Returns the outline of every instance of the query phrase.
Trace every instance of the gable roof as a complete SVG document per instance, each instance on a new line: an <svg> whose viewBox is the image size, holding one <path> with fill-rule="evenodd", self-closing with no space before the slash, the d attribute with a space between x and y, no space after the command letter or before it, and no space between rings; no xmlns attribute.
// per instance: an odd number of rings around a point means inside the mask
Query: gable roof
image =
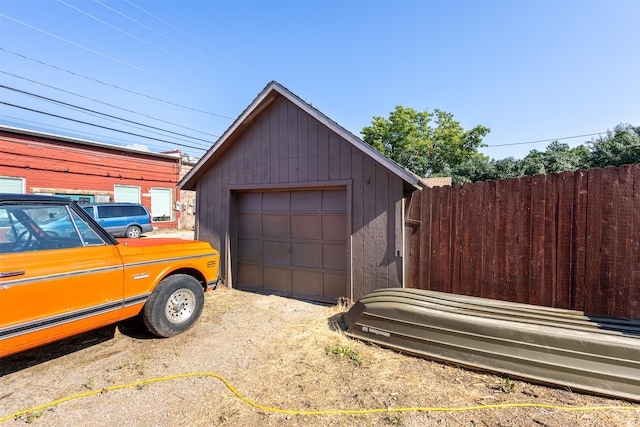
<svg viewBox="0 0 640 427"><path fill-rule="evenodd" d="M216 142L212 146L199 161L183 178L178 184L178 188L185 190L195 190L197 181L207 169L207 165L213 163L219 157L228 141L232 140L234 136L242 133L259 114L267 108L272 102L280 97L284 97L351 144L412 186L416 188L421 188L425 185L420 177L391 160L362 140L332 120L277 82L271 81Z"/></svg>

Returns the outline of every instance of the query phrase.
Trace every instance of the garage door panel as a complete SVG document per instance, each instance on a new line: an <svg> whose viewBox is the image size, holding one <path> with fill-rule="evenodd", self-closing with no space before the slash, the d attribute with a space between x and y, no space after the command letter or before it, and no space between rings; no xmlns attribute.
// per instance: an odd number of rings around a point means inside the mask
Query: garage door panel
<svg viewBox="0 0 640 427"><path fill-rule="evenodd" d="M264 214L262 217L263 232L263 236L269 237L284 238L290 238L289 223L289 219L288 215L282 214Z"/></svg>
<svg viewBox="0 0 640 427"><path fill-rule="evenodd" d="M261 211L262 201L262 193L257 193L250 192L246 193L240 193L238 199L238 207L240 212L245 212L250 211L257 212Z"/></svg>
<svg viewBox="0 0 640 427"><path fill-rule="evenodd" d="M244 261L253 262L260 262L261 243L258 239L254 239L238 238L238 259L240 262Z"/></svg>
<svg viewBox="0 0 640 427"><path fill-rule="evenodd" d="M276 241L265 241L262 242L262 259L264 264L281 265L290 266L290 245L288 242Z"/></svg>
<svg viewBox="0 0 640 427"><path fill-rule="evenodd" d="M322 273L317 271L294 270L292 273L292 293L296 296L321 296L323 292L322 287Z"/></svg>
<svg viewBox="0 0 640 427"><path fill-rule="evenodd" d="M283 268L267 266L263 266L263 288L266 289L282 292L290 293L289 276L289 268Z"/></svg>
<svg viewBox="0 0 640 427"><path fill-rule="evenodd" d="M239 262L238 265L238 282L241 283L244 288L255 289L259 289L263 286L261 286L260 270L262 268L258 265L247 264Z"/></svg>
<svg viewBox="0 0 640 427"><path fill-rule="evenodd" d="M291 212L320 212L322 207L322 191L296 191L291 193Z"/></svg>
<svg viewBox="0 0 640 427"><path fill-rule="evenodd" d="M323 215L322 218L322 239L327 240L344 241L346 233L347 228L346 219L346 215Z"/></svg>
<svg viewBox="0 0 640 427"><path fill-rule="evenodd" d="M321 245L317 243L293 243L291 252L292 260L292 266L295 267L321 268L322 265L321 260L322 260Z"/></svg>
<svg viewBox="0 0 640 427"><path fill-rule="evenodd" d="M324 297L332 299L341 297L345 296L345 292L346 274L336 273L323 273L323 281Z"/></svg>
<svg viewBox="0 0 640 427"><path fill-rule="evenodd" d="M290 211L290 192L263 192L262 207L262 211Z"/></svg>
<svg viewBox="0 0 640 427"><path fill-rule="evenodd" d="M322 268L331 270L344 271L347 269L346 246L345 244L323 244L322 247Z"/></svg>
<svg viewBox="0 0 640 427"><path fill-rule="evenodd" d="M321 239L321 217L318 215L300 215L292 214L290 218L291 226L291 237L294 239L311 239L316 240Z"/></svg>
<svg viewBox="0 0 640 427"><path fill-rule="evenodd" d="M322 196L322 212L341 212L346 213L346 196L344 190L324 190Z"/></svg>
<svg viewBox="0 0 640 427"><path fill-rule="evenodd" d="M238 214L238 230L242 230L242 235L247 236L260 236L260 219L262 217L258 214Z"/></svg>

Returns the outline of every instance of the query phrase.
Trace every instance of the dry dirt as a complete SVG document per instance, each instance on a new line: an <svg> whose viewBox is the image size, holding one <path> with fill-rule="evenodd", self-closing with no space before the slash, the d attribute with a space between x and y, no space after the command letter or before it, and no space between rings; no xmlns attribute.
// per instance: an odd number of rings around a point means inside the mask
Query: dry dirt
<svg viewBox="0 0 640 427"><path fill-rule="evenodd" d="M0 421L0 427L30 424L36 426L173 426L256 426L271 425L294 426L429 426L631 426L640 425L640 405L515 381L400 354L352 340L336 329L336 320L345 307L329 307L302 301L223 288L207 294L203 317L192 329L171 339L155 339L135 322L126 322L0 360ZM425 407L460 408L504 403L533 403L574 408L589 406L631 406L638 409L631 411L613 410L569 411L552 408L525 408L481 409L448 412L422 411L392 412L385 409ZM119 388L114 388L146 380L199 372L215 374L227 380L238 393L258 405L283 410L317 411L383 409L379 413L298 415L253 406L235 395L220 379L210 376L183 377ZM18 416L13 414L66 398L73 398L45 408L36 409Z"/></svg>

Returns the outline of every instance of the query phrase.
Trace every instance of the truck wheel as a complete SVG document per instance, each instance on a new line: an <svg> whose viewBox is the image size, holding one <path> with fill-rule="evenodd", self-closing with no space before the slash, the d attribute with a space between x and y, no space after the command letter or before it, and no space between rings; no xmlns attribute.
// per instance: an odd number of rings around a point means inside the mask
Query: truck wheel
<svg viewBox="0 0 640 427"><path fill-rule="evenodd" d="M125 235L129 238L140 238L142 233L141 229L137 226L130 226L126 229Z"/></svg>
<svg viewBox="0 0 640 427"><path fill-rule="evenodd" d="M181 333L190 328L198 319L202 311L204 303L204 289L197 280L191 276L183 274L176 274L163 279L149 297L143 309L143 320L150 332L161 337L171 337Z"/></svg>

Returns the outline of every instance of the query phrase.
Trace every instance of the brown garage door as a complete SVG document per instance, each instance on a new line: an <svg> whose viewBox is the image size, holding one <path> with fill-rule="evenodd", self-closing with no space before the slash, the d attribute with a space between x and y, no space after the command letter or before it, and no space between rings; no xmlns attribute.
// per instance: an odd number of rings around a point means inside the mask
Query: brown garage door
<svg viewBox="0 0 640 427"><path fill-rule="evenodd" d="M340 296L349 296L347 276L348 257L346 241L347 227L346 190L306 190L298 191L238 192L237 251L237 287L325 301L333 301Z"/></svg>

